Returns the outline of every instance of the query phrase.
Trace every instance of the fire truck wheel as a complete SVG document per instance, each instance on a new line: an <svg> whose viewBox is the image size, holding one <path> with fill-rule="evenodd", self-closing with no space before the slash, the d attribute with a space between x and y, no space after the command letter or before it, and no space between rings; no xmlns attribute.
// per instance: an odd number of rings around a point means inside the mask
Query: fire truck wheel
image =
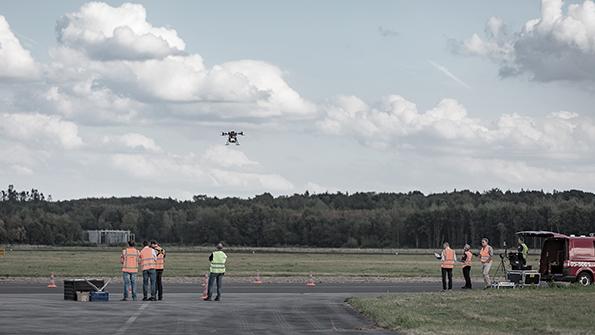
<svg viewBox="0 0 595 335"><path fill-rule="evenodd" d="M588 286L592 284L593 283L593 279L591 274L587 272L582 272L578 275L577 279L579 284L583 286Z"/></svg>

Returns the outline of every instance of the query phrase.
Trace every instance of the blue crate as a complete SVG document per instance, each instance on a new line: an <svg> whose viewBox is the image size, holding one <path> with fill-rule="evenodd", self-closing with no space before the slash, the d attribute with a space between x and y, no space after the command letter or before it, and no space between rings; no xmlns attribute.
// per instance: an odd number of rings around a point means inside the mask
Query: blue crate
<svg viewBox="0 0 595 335"><path fill-rule="evenodd" d="M109 293L107 292L90 292L90 301L109 301Z"/></svg>

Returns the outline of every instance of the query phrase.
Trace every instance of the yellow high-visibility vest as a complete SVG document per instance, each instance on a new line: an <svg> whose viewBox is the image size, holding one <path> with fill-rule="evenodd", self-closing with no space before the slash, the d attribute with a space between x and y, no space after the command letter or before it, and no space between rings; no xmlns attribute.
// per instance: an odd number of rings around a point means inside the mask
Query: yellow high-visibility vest
<svg viewBox="0 0 595 335"><path fill-rule="evenodd" d="M226 270L225 265L227 257L225 253L222 251L216 251L214 252L213 253L213 258L211 262L210 268L210 272L213 273L225 273Z"/></svg>

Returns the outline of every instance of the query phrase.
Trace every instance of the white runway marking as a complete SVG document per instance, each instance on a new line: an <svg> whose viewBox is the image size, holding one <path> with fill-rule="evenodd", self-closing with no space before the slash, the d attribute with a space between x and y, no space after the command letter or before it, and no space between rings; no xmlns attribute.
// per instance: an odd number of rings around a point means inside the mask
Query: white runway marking
<svg viewBox="0 0 595 335"><path fill-rule="evenodd" d="M129 318L124 324L118 331L115 335L121 335L125 333L128 329L134 322L142 312L149 304L150 303L146 302L145 303L141 305L137 311L131 316Z"/></svg>

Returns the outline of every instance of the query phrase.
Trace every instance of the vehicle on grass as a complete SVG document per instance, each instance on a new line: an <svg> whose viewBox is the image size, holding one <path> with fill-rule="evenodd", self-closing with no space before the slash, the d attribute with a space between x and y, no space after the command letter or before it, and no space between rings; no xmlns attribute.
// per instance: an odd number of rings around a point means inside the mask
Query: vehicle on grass
<svg viewBox="0 0 595 335"><path fill-rule="evenodd" d="M595 238L594 234L578 236L570 235L570 236L558 233L546 231L522 231L515 233L519 236L545 238L542 246L540 259L539 270L542 280L579 282L578 283L585 286L593 284L595 277Z"/></svg>

